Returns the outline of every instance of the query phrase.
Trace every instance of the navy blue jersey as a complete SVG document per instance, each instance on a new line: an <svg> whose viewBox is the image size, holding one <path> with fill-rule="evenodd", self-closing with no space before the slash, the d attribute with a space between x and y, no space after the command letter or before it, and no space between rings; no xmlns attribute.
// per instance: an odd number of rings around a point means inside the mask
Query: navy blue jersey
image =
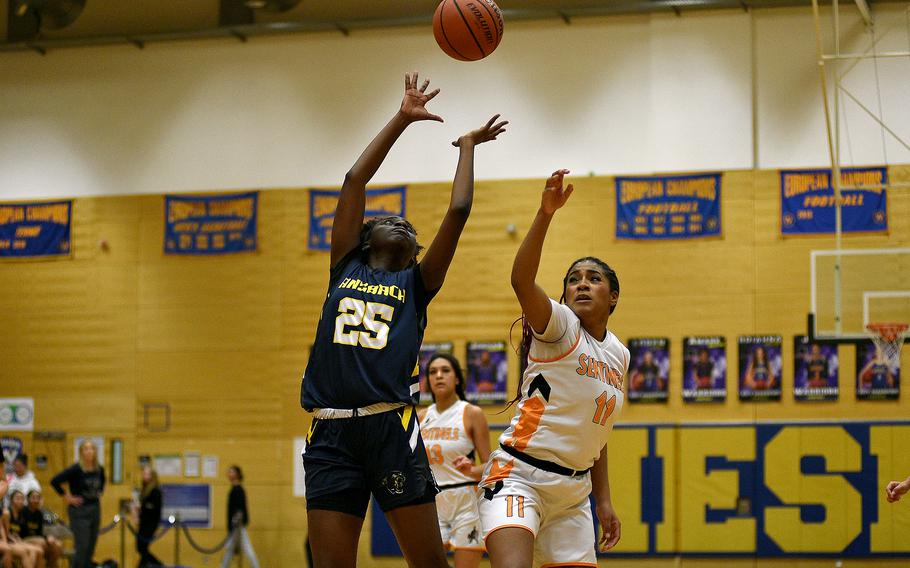
<svg viewBox="0 0 910 568"><path fill-rule="evenodd" d="M374 269L362 262L356 249L331 270L329 289L317 330L313 349L304 376L301 391L301 404L306 409L323 408L352 409L382 402L416 404L419 394L417 360L426 325L426 308L436 291L425 290L418 265L396 272Z"/></svg>

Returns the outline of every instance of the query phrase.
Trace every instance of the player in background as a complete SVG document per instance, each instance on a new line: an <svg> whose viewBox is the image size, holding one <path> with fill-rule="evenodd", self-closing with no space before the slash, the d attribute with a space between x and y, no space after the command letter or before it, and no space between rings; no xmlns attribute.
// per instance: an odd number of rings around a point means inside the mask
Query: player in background
<svg viewBox="0 0 910 568"><path fill-rule="evenodd" d="M631 381L631 389L640 392L656 392L664 389L663 381L660 376L660 370L654 359L652 351L646 350L643 355L641 364L633 370Z"/></svg>
<svg viewBox="0 0 910 568"><path fill-rule="evenodd" d="M478 499L486 544L493 568L530 568L532 564L548 566L596 566L597 536L594 532L589 496L593 494L602 533L599 543L601 550L611 549L620 539L620 522L612 504L608 477L607 440L625 398L621 386L631 358L628 350L608 328L609 318L619 300L619 282L615 272L603 261L588 256L571 263L563 282L562 304L550 299L536 281L543 245L553 214L565 204L574 186L562 187L567 170L558 170L547 180L539 210L514 259L511 282L524 314L523 350L529 362L518 388L517 412L484 469Z"/></svg>
<svg viewBox="0 0 910 568"><path fill-rule="evenodd" d="M693 366L694 377L696 388L701 389L711 389L714 385L713 372L714 374L714 362L710 360L710 355L707 348L701 348L698 352L697 358Z"/></svg>
<svg viewBox="0 0 910 568"><path fill-rule="evenodd" d="M744 385L748 388L754 390L766 390L776 387L776 379L770 365L765 347L761 346L757 346L753 351L750 361L745 374Z"/></svg>
<svg viewBox="0 0 910 568"><path fill-rule="evenodd" d="M450 354L436 353L428 361L426 372L434 403L419 412L419 419L430 465L441 493L435 497L442 543L454 552L455 568L476 568L480 563L483 551L482 533L476 499L477 483L490 453L489 427L481 408L465 401L465 378L459 361ZM479 459L481 465L475 464L475 458Z"/></svg>
<svg viewBox="0 0 910 568"><path fill-rule="evenodd" d="M806 356L806 365L808 377L807 380L807 386L811 388L824 388L828 386L829 364L827 357L822 352L819 344L813 343L810 347L809 351Z"/></svg>
<svg viewBox="0 0 910 568"><path fill-rule="evenodd" d="M881 349L875 345L875 355L863 368L860 373L860 388L864 390L894 388L894 378L890 368L882 355Z"/></svg>

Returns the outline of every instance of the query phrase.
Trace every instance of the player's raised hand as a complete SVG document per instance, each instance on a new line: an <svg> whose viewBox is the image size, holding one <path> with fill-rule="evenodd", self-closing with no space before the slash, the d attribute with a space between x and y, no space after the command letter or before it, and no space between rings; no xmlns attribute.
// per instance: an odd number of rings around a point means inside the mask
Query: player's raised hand
<svg viewBox="0 0 910 568"><path fill-rule="evenodd" d="M428 93L426 92L429 85L429 80L424 80L422 85L418 89L418 73L416 72L405 74L405 91L400 110L401 114L405 116L409 121L414 122L424 120L430 120L444 122L440 116L430 113L425 107L426 103L433 99L441 90L436 89Z"/></svg>
<svg viewBox="0 0 910 568"><path fill-rule="evenodd" d="M500 118L500 114L496 114L483 126L468 133L462 136L451 144L454 146L459 147L465 144L477 145L492 140L496 140L498 135L506 131L504 127L508 124L508 121L496 121Z"/></svg>
<svg viewBox="0 0 910 568"><path fill-rule="evenodd" d="M605 552L613 548L619 542L621 535L621 523L615 511L610 503L598 503L596 509L597 515L601 530L601 535L598 541L598 547L601 552Z"/></svg>
<svg viewBox="0 0 910 568"><path fill-rule="evenodd" d="M560 169L553 173L547 180L541 202L541 209L546 213L551 215L564 205L574 190L573 184L569 184L564 188L563 181L564 176L570 173L568 169Z"/></svg>
<svg viewBox="0 0 910 568"><path fill-rule="evenodd" d="M886 498L889 503L893 503L899 501L903 495L907 493L910 488L909 480L905 480L904 482L890 481L886 487Z"/></svg>

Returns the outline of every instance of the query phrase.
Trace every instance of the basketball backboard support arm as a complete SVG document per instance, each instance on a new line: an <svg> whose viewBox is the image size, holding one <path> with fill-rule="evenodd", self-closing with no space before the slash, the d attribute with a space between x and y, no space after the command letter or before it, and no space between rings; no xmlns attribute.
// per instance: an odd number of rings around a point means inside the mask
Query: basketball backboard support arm
<svg viewBox="0 0 910 568"><path fill-rule="evenodd" d="M872 335L866 328L871 323L910 323L910 246L872 249L848 249L814 250L810 252L810 312L807 321L807 334L810 340L821 343L866 343Z"/></svg>

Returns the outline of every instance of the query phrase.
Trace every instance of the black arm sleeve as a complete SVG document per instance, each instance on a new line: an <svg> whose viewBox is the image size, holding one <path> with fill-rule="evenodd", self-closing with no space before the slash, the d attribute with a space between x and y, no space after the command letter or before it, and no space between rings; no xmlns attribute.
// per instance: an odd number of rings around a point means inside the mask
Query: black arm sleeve
<svg viewBox="0 0 910 568"><path fill-rule="evenodd" d="M52 478L51 482L50 482L55 491L60 495L64 495L64 490L62 486L63 482L69 484L71 477L77 466L73 465L62 471Z"/></svg>

